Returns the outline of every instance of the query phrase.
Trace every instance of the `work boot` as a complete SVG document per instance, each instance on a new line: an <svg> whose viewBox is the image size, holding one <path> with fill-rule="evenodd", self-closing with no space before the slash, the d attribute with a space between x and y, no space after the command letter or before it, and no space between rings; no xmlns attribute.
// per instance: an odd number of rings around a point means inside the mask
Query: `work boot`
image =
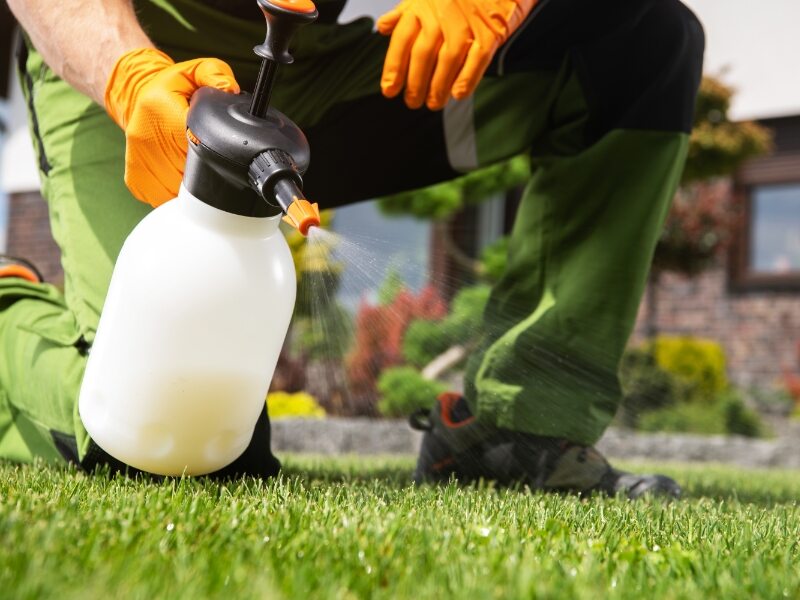
<svg viewBox="0 0 800 600"><path fill-rule="evenodd" d="M32 263L27 260L3 254L0 254L0 278L11 277L17 277L35 283L39 283L43 281L43 277L36 267Z"/></svg>
<svg viewBox="0 0 800 600"><path fill-rule="evenodd" d="M460 394L447 393L440 395L431 411L419 411L410 417L411 427L425 432L413 478L417 482L446 482L453 478L464 484L482 479L496 482L502 485L525 485L535 490L562 491L584 494L601 492L611 495L622 494L632 499L647 495L679 497L682 489L673 479L662 475L637 475L614 469L595 448L560 439L504 430L478 422L471 413L464 398Z"/></svg>

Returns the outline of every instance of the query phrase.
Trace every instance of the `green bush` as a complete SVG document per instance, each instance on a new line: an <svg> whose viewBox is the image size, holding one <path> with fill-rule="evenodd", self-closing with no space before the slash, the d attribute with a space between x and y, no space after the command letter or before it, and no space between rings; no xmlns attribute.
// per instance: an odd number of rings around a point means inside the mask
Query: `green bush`
<svg viewBox="0 0 800 600"><path fill-rule="evenodd" d="M496 194L516 187L525 183L530 178L530 158L522 154L510 159L469 173L459 178L424 188L406 191L379 199L380 211L386 214L410 215L423 219L436 219L443 220L450 219L467 205L480 203Z"/></svg>
<svg viewBox="0 0 800 600"><path fill-rule="evenodd" d="M646 412L672 405L682 399L685 394L685 388L674 376L658 366L652 353L642 349L628 349L623 356L620 366L620 380L623 392L623 400L618 418L622 425L629 427L636 427L640 416Z"/></svg>
<svg viewBox="0 0 800 600"><path fill-rule="evenodd" d="M749 437L764 437L767 433L767 428L757 413L746 406L740 397L732 392L728 392L717 402L721 403L727 433Z"/></svg>
<svg viewBox="0 0 800 600"><path fill-rule="evenodd" d="M450 347L456 344L468 344L474 337L476 330L476 323L480 322L490 291L489 285L477 285L461 289L452 300L449 314L443 319L437 321L425 320L416 320L411 323L403 338L403 356L408 363L421 368Z"/></svg>
<svg viewBox="0 0 800 600"><path fill-rule="evenodd" d="M717 434L732 434L750 437L760 437L766 435L767 430L757 413L748 408L735 392L726 392L710 403L683 402L641 415L638 428L643 431L653 432L658 431L691 433L708 435Z"/></svg>
<svg viewBox="0 0 800 600"><path fill-rule="evenodd" d="M680 432L712 435L726 433L724 423L719 412L711 410L709 405L682 402L673 406L649 412L640 416L637 428L642 431L652 432L662 431L667 432Z"/></svg>
<svg viewBox="0 0 800 600"><path fill-rule="evenodd" d="M491 281L496 281L500 279L506 270L509 244L509 236L503 236L488 246L482 251L481 256L482 276Z"/></svg>
<svg viewBox="0 0 800 600"><path fill-rule="evenodd" d="M725 353L719 343L700 338L659 336L651 347L658 366L674 376L686 386L689 394L688 401L711 402L728 388Z"/></svg>
<svg viewBox="0 0 800 600"><path fill-rule="evenodd" d="M451 345L451 337L443 333L442 321L420 320L415 320L409 326L404 335L402 349L403 357L409 364L422 368L437 356L447 350Z"/></svg>
<svg viewBox="0 0 800 600"><path fill-rule="evenodd" d="M424 379L418 371L412 367L404 366L389 368L382 372L378 380L377 387L381 395L378 405L379 412L385 416L406 416L421 408L431 408L439 394L446 390L446 386L441 383Z"/></svg>

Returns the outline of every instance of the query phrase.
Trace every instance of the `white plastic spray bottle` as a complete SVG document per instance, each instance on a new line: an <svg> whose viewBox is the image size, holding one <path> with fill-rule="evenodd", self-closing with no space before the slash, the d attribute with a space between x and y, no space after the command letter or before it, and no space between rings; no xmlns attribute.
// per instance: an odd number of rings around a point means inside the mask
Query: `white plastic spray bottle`
<svg viewBox="0 0 800 600"><path fill-rule="evenodd" d="M219 470L234 461L249 445L293 312L296 290L295 272L289 248L278 226L282 216L305 235L311 226L319 224L319 210L302 196L302 176L309 163L309 148L304 135L295 124L268 104L277 64L293 62L286 48L296 28L318 17L311 0L257 0L267 20L267 37L255 51L263 60L254 93L234 95L202 87L192 99L188 120L189 149L183 182L178 197L153 211L131 232L118 257L81 388L79 403L80 417L93 440L111 456L135 468L162 475L203 474Z"/></svg>

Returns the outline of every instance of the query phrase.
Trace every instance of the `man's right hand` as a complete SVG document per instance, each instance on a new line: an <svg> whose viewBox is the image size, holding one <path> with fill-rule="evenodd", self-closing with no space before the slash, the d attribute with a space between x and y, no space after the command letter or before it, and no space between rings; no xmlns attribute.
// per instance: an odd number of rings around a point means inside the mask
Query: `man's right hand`
<svg viewBox="0 0 800 600"><path fill-rule="evenodd" d="M153 206L162 204L177 195L183 173L188 146L186 134L186 119L191 96L199 87L210 86L227 92L238 93L239 87L229 66L219 59L205 58L176 63L165 54L153 48L141 48L124 53L117 61L107 82L104 99L107 110L126 135L125 182L134 197Z"/></svg>

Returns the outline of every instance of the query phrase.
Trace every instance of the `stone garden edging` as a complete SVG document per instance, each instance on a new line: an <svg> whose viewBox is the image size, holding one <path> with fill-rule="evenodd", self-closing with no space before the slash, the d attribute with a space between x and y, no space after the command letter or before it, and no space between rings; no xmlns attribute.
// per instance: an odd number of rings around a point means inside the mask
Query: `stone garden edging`
<svg viewBox="0 0 800 600"><path fill-rule="evenodd" d="M783 437L765 440L740 437L710 436L660 433L646 434L614 429L609 429L596 447L611 459L704 462L726 463L746 467L800 468L800 440L796 437ZM329 418L325 419L281 419L272 422L272 442L274 451L333 455L342 454L416 454L421 440L421 434L410 429L405 420L376 420L365 418Z"/></svg>

